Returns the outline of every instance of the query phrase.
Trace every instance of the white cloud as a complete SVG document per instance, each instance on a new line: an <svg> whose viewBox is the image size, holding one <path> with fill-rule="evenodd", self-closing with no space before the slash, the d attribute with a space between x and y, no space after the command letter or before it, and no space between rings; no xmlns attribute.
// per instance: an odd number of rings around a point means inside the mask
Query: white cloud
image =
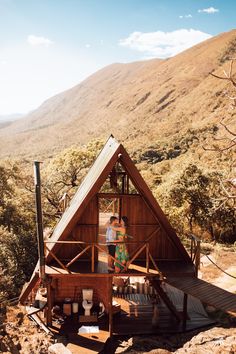
<svg viewBox="0 0 236 354"><path fill-rule="evenodd" d="M192 15L190 14L186 14L188 15L180 15L179 17L180 19L187 18L192 18Z"/></svg>
<svg viewBox="0 0 236 354"><path fill-rule="evenodd" d="M144 33L140 32L135 32L131 33L128 37L119 41L119 45L145 53L146 57L150 57L164 58L171 57L199 43L200 42L212 37L210 34L202 32L197 30L191 29L181 29L170 32L166 32L160 31Z"/></svg>
<svg viewBox="0 0 236 354"><path fill-rule="evenodd" d="M217 9L213 7L208 7L210 8L200 9L197 11L200 13L204 13L213 14L219 12L219 9Z"/></svg>
<svg viewBox="0 0 236 354"><path fill-rule="evenodd" d="M49 39L42 36L28 35L27 40L28 43L32 46L43 46L48 47L52 44L54 43Z"/></svg>
<svg viewBox="0 0 236 354"><path fill-rule="evenodd" d="M85 46L86 48L90 48L92 46L90 44L86 44Z"/></svg>

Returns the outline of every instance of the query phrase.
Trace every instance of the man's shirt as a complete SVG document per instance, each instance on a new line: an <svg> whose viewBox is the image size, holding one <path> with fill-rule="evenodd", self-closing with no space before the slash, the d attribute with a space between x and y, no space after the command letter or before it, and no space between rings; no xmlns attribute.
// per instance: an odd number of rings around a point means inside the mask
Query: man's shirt
<svg viewBox="0 0 236 354"><path fill-rule="evenodd" d="M109 226L108 225L106 232L106 241L107 243L111 243L112 241L116 240L116 231L111 228L113 227Z"/></svg>

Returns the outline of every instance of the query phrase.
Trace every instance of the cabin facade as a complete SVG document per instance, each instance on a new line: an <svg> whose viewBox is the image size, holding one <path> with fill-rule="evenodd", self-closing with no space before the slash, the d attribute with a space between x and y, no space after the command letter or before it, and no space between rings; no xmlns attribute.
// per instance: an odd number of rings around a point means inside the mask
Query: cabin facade
<svg viewBox="0 0 236 354"><path fill-rule="evenodd" d="M163 309L163 328L171 327L173 331L184 330L191 327L187 299L188 289L181 291L180 303L176 304L166 287L175 281L181 283L181 279L196 279L197 270L193 262L199 255L195 254L189 255L153 195L124 148L115 138L111 136L89 171L67 209L62 216L51 237L44 241L46 262L45 267L46 278L41 280L38 265L30 281L23 289L20 300L24 304L33 304L41 282L46 289L46 313L47 325L51 326L53 322L53 309L56 304L62 307L66 301L77 303L81 317L77 321L84 322L82 303L83 299L83 289L93 289L93 308L92 313L96 315L100 304L105 306L105 315L100 319L94 321L105 328L109 336L113 334L128 334L131 327L130 333L145 333L145 329L149 328L149 334L162 329L162 319L160 314ZM129 262L122 272L118 274L108 272L107 259L108 254L105 239L105 223L111 215L115 215L119 218L124 215L128 217L129 223L126 243L129 253ZM142 287L143 292L138 301L142 298L145 304L140 308L126 299L128 288L134 278L136 286L132 299L140 293L136 289ZM154 307L153 302L160 305L158 330L153 324ZM123 315L122 321L115 316L118 307ZM133 305L136 309L136 314L131 322ZM118 285L123 281L123 291ZM202 326L210 323L203 321Z"/></svg>

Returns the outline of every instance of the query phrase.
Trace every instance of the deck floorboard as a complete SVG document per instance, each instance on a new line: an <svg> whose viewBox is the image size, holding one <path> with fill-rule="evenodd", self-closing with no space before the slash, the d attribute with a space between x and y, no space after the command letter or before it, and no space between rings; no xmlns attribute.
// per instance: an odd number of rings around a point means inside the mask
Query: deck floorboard
<svg viewBox="0 0 236 354"><path fill-rule="evenodd" d="M113 335L132 335L174 333L183 332L182 323L178 323L160 298L157 304L159 316L158 325L154 327L152 325L153 307L151 295L143 294L124 294L114 293L113 299L121 305L121 312L113 315ZM84 324L78 323L78 316L73 315L67 318L63 325L57 326L57 333L67 338L67 348L71 350L72 354L80 353L81 354L92 354L101 351L109 337L108 322L108 315L101 318L97 322L90 325L99 325L99 333L93 334L78 334L78 330ZM188 331L207 327L213 325L215 322L209 319L201 302L190 295L187 304L188 317L185 330ZM183 292L167 284L166 283L165 289L180 313L183 309Z"/></svg>
<svg viewBox="0 0 236 354"><path fill-rule="evenodd" d="M208 283L203 280L196 278L186 277L180 278L182 279L176 278L167 278L166 282L172 286L183 291L183 292L197 298L202 301L202 302L215 307L215 308L220 309L233 315L236 316L236 294L231 293L212 284Z"/></svg>

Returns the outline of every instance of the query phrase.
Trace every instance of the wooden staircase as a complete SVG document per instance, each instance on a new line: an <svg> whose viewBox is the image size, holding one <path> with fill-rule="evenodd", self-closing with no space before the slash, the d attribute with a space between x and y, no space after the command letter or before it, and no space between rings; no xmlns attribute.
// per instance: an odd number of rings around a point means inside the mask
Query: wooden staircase
<svg viewBox="0 0 236 354"><path fill-rule="evenodd" d="M174 316L179 323L182 319L182 314L179 312L177 310L175 306L168 296L166 292L163 289L161 285L163 281L158 278L154 277L152 278L149 279L149 280L156 291L167 307Z"/></svg>

